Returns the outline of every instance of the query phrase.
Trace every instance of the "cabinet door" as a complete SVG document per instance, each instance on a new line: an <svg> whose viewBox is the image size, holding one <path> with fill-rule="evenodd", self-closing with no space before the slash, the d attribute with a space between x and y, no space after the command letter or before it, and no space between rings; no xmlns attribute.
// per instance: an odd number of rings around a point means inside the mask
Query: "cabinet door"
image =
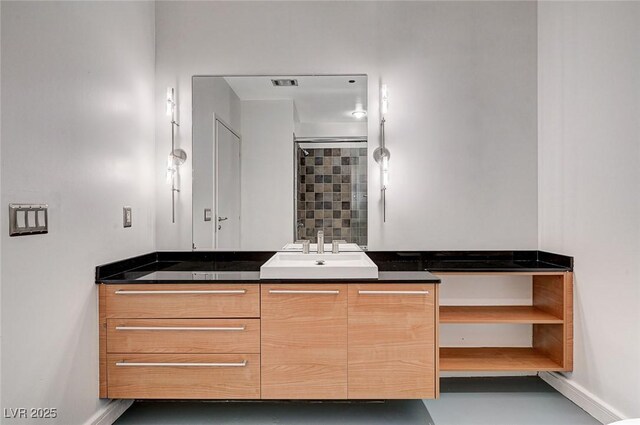
<svg viewBox="0 0 640 425"><path fill-rule="evenodd" d="M347 395L347 285L331 284L263 284L261 291L261 393L263 399L345 399Z"/></svg>
<svg viewBox="0 0 640 425"><path fill-rule="evenodd" d="M350 399L403 399L434 398L436 394L436 350L435 303L434 284L355 284L349 285L348 336L349 345L348 356L348 395Z"/></svg>

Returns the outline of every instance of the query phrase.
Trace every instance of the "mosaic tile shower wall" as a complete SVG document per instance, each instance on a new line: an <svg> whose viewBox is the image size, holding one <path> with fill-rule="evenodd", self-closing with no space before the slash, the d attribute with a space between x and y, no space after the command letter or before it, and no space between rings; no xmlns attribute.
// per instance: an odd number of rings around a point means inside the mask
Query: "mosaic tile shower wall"
<svg viewBox="0 0 640 425"><path fill-rule="evenodd" d="M366 143L362 143L362 148L325 148L305 149L297 148L297 239L308 239L313 243L317 242L317 231L324 230L326 244L334 240L343 240L363 246L367 246L367 152Z"/></svg>

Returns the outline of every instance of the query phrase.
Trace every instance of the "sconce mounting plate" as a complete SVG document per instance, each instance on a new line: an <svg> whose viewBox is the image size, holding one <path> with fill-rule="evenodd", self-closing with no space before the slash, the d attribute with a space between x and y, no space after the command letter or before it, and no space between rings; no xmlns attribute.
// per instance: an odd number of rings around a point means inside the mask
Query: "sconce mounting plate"
<svg viewBox="0 0 640 425"><path fill-rule="evenodd" d="M180 165L184 164L187 158L187 156L186 152L182 149L174 149L172 153L173 160L175 165Z"/></svg>
<svg viewBox="0 0 640 425"><path fill-rule="evenodd" d="M373 157L376 162L377 163L381 163L383 157L387 157L389 160L390 156L390 151L385 147L377 147L374 151L373 153Z"/></svg>

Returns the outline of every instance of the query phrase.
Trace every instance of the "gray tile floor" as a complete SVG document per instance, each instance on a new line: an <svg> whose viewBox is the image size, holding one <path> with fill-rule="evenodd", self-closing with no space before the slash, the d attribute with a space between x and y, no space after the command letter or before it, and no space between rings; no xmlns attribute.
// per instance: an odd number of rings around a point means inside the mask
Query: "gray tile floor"
<svg viewBox="0 0 640 425"><path fill-rule="evenodd" d="M184 424L193 425L276 425L385 425L389 424L408 425L434 425L424 404L419 400L401 400L382 403L310 403L288 402L282 403L262 402L248 403L236 402L226 403L204 402L199 403L165 402L150 403L144 402L134 404L115 424L120 425L180 425Z"/></svg>
<svg viewBox="0 0 640 425"><path fill-rule="evenodd" d="M117 421L117 425L303 425L524 425L599 425L597 421L538 378L532 377L517 378L499 378L447 379L442 381L442 392L440 400L404 400L380 402L335 403L285 402L137 402Z"/></svg>
<svg viewBox="0 0 640 425"><path fill-rule="evenodd" d="M442 380L441 397L437 400L424 400L426 405L436 425L600 425L600 423L580 408L537 377L523 377L509 378L481 378L465 379L459 378Z"/></svg>

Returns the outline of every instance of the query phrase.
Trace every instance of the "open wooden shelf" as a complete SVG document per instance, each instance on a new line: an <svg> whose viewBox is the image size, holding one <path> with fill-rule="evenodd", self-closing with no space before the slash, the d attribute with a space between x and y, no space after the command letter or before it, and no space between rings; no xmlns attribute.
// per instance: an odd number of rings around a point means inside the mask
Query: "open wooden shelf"
<svg viewBox="0 0 640 425"><path fill-rule="evenodd" d="M562 366L534 348L494 347L488 348L440 348L440 371L556 371L563 370Z"/></svg>
<svg viewBox="0 0 640 425"><path fill-rule="evenodd" d="M438 313L438 324L525 324L531 326L532 334L530 347L486 347L481 348L469 347L450 347L440 348L439 371L479 371L483 372L500 371L506 372L511 371L571 371L573 367L573 273L569 271L538 272L534 271L492 272L466 272L434 273L438 275L462 275L472 279L476 276L530 276L532 293L530 306L505 305L501 306L440 306Z"/></svg>
<svg viewBox="0 0 640 425"><path fill-rule="evenodd" d="M439 315L440 323L454 324L481 323L500 323L523 324L563 324L563 319L533 306L440 306Z"/></svg>

